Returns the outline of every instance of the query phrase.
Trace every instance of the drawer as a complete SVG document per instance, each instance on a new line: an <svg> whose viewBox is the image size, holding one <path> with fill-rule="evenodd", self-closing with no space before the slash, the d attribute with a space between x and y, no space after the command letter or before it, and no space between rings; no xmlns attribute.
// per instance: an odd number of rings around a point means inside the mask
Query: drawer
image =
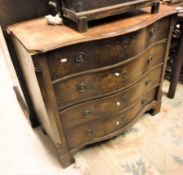
<svg viewBox="0 0 183 175"><path fill-rule="evenodd" d="M104 120L97 120L83 126L81 126L76 129L71 130L70 132L66 133L66 138L69 149L71 149L75 148L79 146L83 146L98 140L99 142L102 138L103 137L108 137L106 136L116 133L114 132L118 132L123 128L129 124L134 120L135 120L138 113L142 110L145 105L155 100L156 90L156 88L151 91L145 95L133 106L129 108L129 109L122 113Z"/></svg>
<svg viewBox="0 0 183 175"><path fill-rule="evenodd" d="M163 40L168 38L169 18L165 18L145 28L138 31L121 36L100 40L89 42L74 45L66 47L53 51L46 53L46 56L51 76L53 81L64 77L93 69L95 69L111 65L116 64L127 59L135 56L140 53L145 49L149 47L156 42Z"/></svg>
<svg viewBox="0 0 183 175"><path fill-rule="evenodd" d="M54 89L56 96L58 107L58 109L62 109L71 105L84 101L104 96L105 95L109 95L115 92L118 92L130 85L140 80L145 73L153 67L157 65L162 64L165 54L166 43L161 43L147 50L142 54L134 59L128 61L124 63L124 62L114 66L108 67L104 69L98 69L95 71L91 71L87 73L64 80L54 84Z"/></svg>
<svg viewBox="0 0 183 175"><path fill-rule="evenodd" d="M158 66L153 70L146 75L142 80L132 87L127 90L126 90L114 95L100 99L95 100L87 102L82 104L76 105L60 112L61 120L62 121L64 130L69 130L73 128L91 121L101 118L105 118L109 116L114 115L124 110L128 107L132 105L141 97L153 87L157 87L159 84L162 70L162 66Z"/></svg>

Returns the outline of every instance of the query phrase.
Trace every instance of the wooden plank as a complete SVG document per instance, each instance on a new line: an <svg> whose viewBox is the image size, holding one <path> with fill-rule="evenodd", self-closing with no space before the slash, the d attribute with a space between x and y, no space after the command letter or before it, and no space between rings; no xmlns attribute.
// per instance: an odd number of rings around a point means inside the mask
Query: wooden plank
<svg viewBox="0 0 183 175"><path fill-rule="evenodd" d="M109 175L120 175L122 173L119 166L113 162L111 158L108 156L106 154L102 148L101 144L96 146L91 147L93 148L88 148L82 151L81 150L81 154L84 158L88 165L92 170L95 175L104 175L102 174Z"/></svg>
<svg viewBox="0 0 183 175"><path fill-rule="evenodd" d="M74 12L75 15L79 18L80 17L87 17L87 19L88 21L103 18L108 16L112 16L115 15L120 14L131 11L135 9L141 8L146 6L150 6L155 0L150 1L144 0L137 2L132 1L132 2L118 4L114 5L91 10L79 12L77 13ZM70 19L71 19L74 21L70 16L69 11L70 13L74 11L67 9L64 10L66 11L64 15ZM72 18L72 14L71 16ZM75 22L77 22L76 20Z"/></svg>
<svg viewBox="0 0 183 175"><path fill-rule="evenodd" d="M82 152L79 152L74 156L76 160L75 166L74 164L74 168L79 169L81 175L95 175L93 172L92 168L88 165L85 159L81 153Z"/></svg>

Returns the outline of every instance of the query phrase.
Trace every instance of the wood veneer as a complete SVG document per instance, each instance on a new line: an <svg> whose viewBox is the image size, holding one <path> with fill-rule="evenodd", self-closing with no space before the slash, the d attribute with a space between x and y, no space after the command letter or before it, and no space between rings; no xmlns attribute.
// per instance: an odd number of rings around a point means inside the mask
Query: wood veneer
<svg viewBox="0 0 183 175"><path fill-rule="evenodd" d="M98 142L115 136L123 132L145 112L149 111L154 115L160 111L162 92L162 86L171 36L176 17L176 9L165 6L161 6L159 14L150 14L145 10L129 14L122 17L112 19L99 25L95 25L83 34L77 32L66 26L48 26L44 19L38 19L14 25L9 27L9 31L12 36L19 60L37 113L41 124L44 129L50 137L57 149L60 161L63 166L69 166L73 160L73 154L78 150L89 144ZM78 68L74 62L75 53L82 52L86 53L87 57L85 64L80 64ZM124 49L123 42L128 36L133 36L128 47ZM95 46L95 42L101 45L105 40L107 44L103 50ZM62 73L60 66L63 67L63 60L59 63L59 59L66 59L65 68ZM84 111L84 116L92 116L86 121L82 116ZM95 52L89 52L91 44ZM153 26L157 26L157 30L151 30ZM114 47L110 42L117 41ZM80 86L84 81L86 86ZM123 41L120 48L119 41ZM117 52L113 53L116 47ZM153 32L153 36L148 34ZM107 51L111 52L109 56ZM52 62L55 67L51 66ZM122 74L125 69L126 73ZM128 93L128 98L125 97ZM92 108L92 113L89 112Z"/></svg>

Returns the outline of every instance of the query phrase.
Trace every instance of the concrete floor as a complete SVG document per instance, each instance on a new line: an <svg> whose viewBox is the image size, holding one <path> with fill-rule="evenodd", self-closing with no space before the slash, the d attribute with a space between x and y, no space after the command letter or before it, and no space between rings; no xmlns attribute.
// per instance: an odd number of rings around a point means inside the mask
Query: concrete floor
<svg viewBox="0 0 183 175"><path fill-rule="evenodd" d="M161 113L155 118L147 117L137 122L127 134L127 136L120 136L106 143L102 143L97 146L83 150L76 155L76 164L75 164L64 170L62 168L57 160L56 152L54 147L47 136L45 136L39 128L32 130L32 129L27 122L18 104L12 88L13 84L1 55L0 56L0 139L0 175L22 175L26 174L51 175L56 175L60 174L69 175L149 175L183 175L183 117L182 113L183 109L183 85L179 85L177 94L175 99L173 100L163 97L163 108ZM168 84L165 80L164 91L167 91ZM174 125L177 129L175 130Z"/></svg>

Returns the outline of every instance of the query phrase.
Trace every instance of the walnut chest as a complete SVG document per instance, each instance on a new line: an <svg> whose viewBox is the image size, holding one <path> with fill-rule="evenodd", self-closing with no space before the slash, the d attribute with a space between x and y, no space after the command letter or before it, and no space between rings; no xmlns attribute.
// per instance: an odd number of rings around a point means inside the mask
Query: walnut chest
<svg viewBox="0 0 183 175"><path fill-rule="evenodd" d="M41 125L52 140L58 152L59 159L63 166L68 166L73 160L73 154L78 150L89 144L108 139L123 132L142 115L148 111L154 115L160 111L162 92L162 83L164 76L166 61L171 35L175 22L176 12L174 8L162 6L158 14L150 14L144 9L138 12L130 13L126 16L122 18L116 18L107 23L94 26L83 34L77 32L65 26L51 26L47 25L45 19L42 18L13 25L8 28L13 40L22 70L23 71L30 94Z"/></svg>

